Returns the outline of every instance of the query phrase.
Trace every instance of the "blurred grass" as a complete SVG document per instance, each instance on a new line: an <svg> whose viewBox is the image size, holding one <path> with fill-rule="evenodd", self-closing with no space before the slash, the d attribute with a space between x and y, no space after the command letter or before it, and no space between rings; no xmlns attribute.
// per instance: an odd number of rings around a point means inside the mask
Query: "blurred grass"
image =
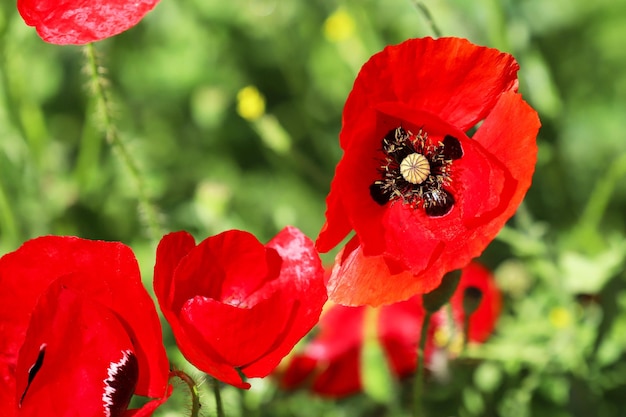
<svg viewBox="0 0 626 417"><path fill-rule="evenodd" d="M624 282L626 186L623 164L626 146L623 123L626 112L626 1L622 0L435 0L423 2L444 36L459 36L512 53L520 63L521 92L540 113L539 162L524 207L481 260L495 270L508 302L494 338L482 348L471 348L462 360L451 363L454 379L447 384L432 382L426 399L432 415L575 416L624 416L626 411L622 396L626 389L626 294ZM410 0L354 0L317 2L266 0L190 0L179 2L164 0L138 26L116 37L95 44L109 79L115 125L142 175L146 194L156 208L164 231L187 229L200 239L233 227L248 230L265 242L286 224L294 224L314 238L324 221L324 199L341 153L337 141L343 104L360 65L386 45L433 34L429 23ZM148 235L133 176L107 143L94 116L96 104L89 94L86 61L80 47L45 45L21 20L12 1L0 4L0 253L12 251L27 239L44 234L69 234L89 238L121 241L131 245L137 254L146 283L150 283L156 240ZM247 415L300 416L384 415L385 407L364 395L331 404L303 393L283 394L265 381L246 395ZM238 93L252 86L264 103L251 114L238 109ZM230 416L241 415L238 392L226 387L225 396Z"/></svg>

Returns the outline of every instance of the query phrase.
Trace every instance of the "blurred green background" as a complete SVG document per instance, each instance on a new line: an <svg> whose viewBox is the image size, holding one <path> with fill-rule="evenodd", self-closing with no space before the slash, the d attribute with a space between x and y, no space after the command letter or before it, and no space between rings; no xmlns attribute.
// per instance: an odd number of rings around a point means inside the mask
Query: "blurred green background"
<svg viewBox="0 0 626 417"><path fill-rule="evenodd" d="M135 250L148 288L157 240L168 231L186 229L200 239L231 228L245 229L264 242L289 223L314 238L324 222L325 196L341 153L338 144L342 107L360 66L376 51L409 38L434 35L431 23L411 0L230 0L164 0L135 28L95 45L108 82L115 135L122 141L140 175L134 174L120 149L106 142L101 111L91 89L83 47L47 45L18 16L14 1L0 4L0 254L11 251L30 238L48 233L126 242ZM424 4L444 36L458 36L512 53L520 63L520 91L540 113L539 158L532 188L518 214L480 259L494 271L505 294L505 308L495 335L486 345L470 349L450 365L453 377L447 382L429 381L426 399L429 416L626 416L626 276L624 272L626 191L626 0L424 0ZM223 388L228 416L310 416L401 415L403 407L367 393L335 403L302 392L283 394L267 379L242 396L230 387ZM156 415L185 415L184 396L175 398ZM184 366L165 330L173 361ZM205 393L205 415L213 415L211 395Z"/></svg>

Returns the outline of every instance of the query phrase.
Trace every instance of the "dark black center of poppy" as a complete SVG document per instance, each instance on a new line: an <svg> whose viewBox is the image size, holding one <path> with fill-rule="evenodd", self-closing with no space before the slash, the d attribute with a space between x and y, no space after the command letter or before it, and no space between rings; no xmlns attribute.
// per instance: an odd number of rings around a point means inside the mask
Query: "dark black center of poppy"
<svg viewBox="0 0 626 417"><path fill-rule="evenodd" d="M105 414L108 417L118 417L124 414L133 395L138 378L139 370L138 361L134 353L129 350L121 351L122 357L118 362L111 362L107 370L108 378L104 380L104 390L102 398L104 404Z"/></svg>
<svg viewBox="0 0 626 417"><path fill-rule="evenodd" d="M450 186L450 170L453 160L463 157L463 151L459 140L450 135L446 135L443 140L438 143L434 144L429 141L427 133L420 130L416 135L400 126L388 132L382 140L382 151L384 155L379 170L381 178L370 185L370 193L375 202L382 205L399 201L414 208L423 207L427 215L434 217L443 216L450 212L455 202L454 198L450 191L446 188Z"/></svg>

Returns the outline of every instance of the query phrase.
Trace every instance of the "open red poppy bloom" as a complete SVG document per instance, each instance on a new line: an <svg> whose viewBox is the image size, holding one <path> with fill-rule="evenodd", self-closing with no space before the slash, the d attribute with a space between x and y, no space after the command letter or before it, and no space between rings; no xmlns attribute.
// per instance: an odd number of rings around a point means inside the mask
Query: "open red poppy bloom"
<svg viewBox="0 0 626 417"><path fill-rule="evenodd" d="M27 25L36 27L37 32L44 41L55 44L83 44L100 40L116 35L134 26L151 10L155 7L159 0L17 0L17 9Z"/></svg>
<svg viewBox="0 0 626 417"><path fill-rule="evenodd" d="M170 389L167 385L169 367L163 344L159 319L153 302L141 282L139 269L132 251L121 243L92 241L71 237L46 236L29 241L16 251L0 258L0 402L0 416L81 415L110 417L131 416L149 416L169 395ZM133 394L155 398L139 410L126 410Z"/></svg>
<svg viewBox="0 0 626 417"><path fill-rule="evenodd" d="M158 246L154 277L154 289L164 315L171 326L179 348L186 358L199 369L222 381L241 388L249 388L249 384L241 379L240 373L248 377L263 377L269 374L293 347L317 322L323 306L327 299L323 276L324 272L313 242L293 227L286 227L265 246L249 233L235 230L228 231L204 240L197 247L192 236L184 231L165 235Z"/></svg>
<svg viewBox="0 0 626 417"><path fill-rule="evenodd" d="M536 112L518 95L517 64L513 56L457 38L411 39L397 46L390 46L372 57L362 68L345 105L340 143L345 153L337 167L327 200L326 222L316 242L318 250L325 252L336 246L354 229L356 235L343 253L343 266L332 274L329 289L329 299L342 304L352 305L393 303L435 289L446 272L461 268L481 253L516 210L530 185L536 159L536 137L540 124ZM360 268L359 272L348 272L352 268Z"/></svg>
<svg viewBox="0 0 626 417"><path fill-rule="evenodd" d="M361 366L360 359L364 341L366 323L364 319L367 306L352 307L334 304L320 319L319 332L302 351L290 357L278 376L282 388L291 389L305 387L321 395L338 398L362 391ZM453 356L462 344L465 315L462 304L464 294L469 287L482 294L482 301L477 310L469 318L469 339L474 342L483 342L491 334L500 311L500 294L490 273L483 267L471 262L463 271L459 285L451 300L451 316L443 309L432 316L426 346L425 357L427 366L433 353L438 350ZM418 340L425 313L420 295L408 300L383 306L378 310L377 337L386 355L393 374L398 378L406 377L416 370Z"/></svg>

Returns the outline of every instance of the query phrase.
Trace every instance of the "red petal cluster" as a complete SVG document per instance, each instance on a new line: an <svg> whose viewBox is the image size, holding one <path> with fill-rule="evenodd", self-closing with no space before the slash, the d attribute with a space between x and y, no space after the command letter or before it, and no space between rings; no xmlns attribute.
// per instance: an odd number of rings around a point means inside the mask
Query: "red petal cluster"
<svg viewBox="0 0 626 417"><path fill-rule="evenodd" d="M192 236L183 231L166 235L158 245L154 279L154 289L162 310L173 331L180 350L190 362L203 371L231 385L247 389L250 385L242 380L240 373L248 377L263 377L269 374L301 338L316 324L327 297L323 276L324 272L313 242L295 228L286 227L265 246L247 232L232 230L209 238L196 245Z"/></svg>
<svg viewBox="0 0 626 417"><path fill-rule="evenodd" d="M163 344L159 319L154 304L142 284L139 269L132 251L122 244L87 240L71 237L46 236L29 241L16 251L3 256L0 260L0 388L0 416L31 416L50 415L51 410L64 410L64 415L120 416L124 415L147 416L168 397L168 363ZM126 410L130 399L133 394L161 399L149 402L140 410Z"/></svg>
<svg viewBox="0 0 626 417"><path fill-rule="evenodd" d="M327 200L326 222L316 242L318 250L325 252L337 246L353 229L357 234L339 257L329 283L329 299L348 305L377 305L404 300L415 294L428 292L437 287L446 272L461 268L481 253L516 210L530 185L536 159L536 137L540 125L537 114L517 93L517 63L511 55L455 38L409 40L385 49L371 58L362 68L345 105L340 143L345 153L337 167ZM412 133L426 132L433 146L441 145L447 136L455 137L455 158L446 172L444 189L454 197L454 203L446 214L430 215L418 204L406 204L400 198L382 204L374 199L370 188L374 182L381 179L382 139L399 126Z"/></svg>
<svg viewBox="0 0 626 417"><path fill-rule="evenodd" d="M279 376L281 386L287 389L306 387L323 396L342 397L362 391L361 366L360 360L366 325L364 318L366 306L351 307L334 304L320 319L319 332L306 346L302 352L291 356ZM463 334L464 313L462 304L463 294L467 288L474 287L482 292L482 303L469 319L469 340L482 343L493 331L501 306L501 297L490 273L477 263L470 263L463 271L459 285L451 300L453 323L449 323L446 310L432 315L429 336L426 345L426 364L435 349L441 348L434 339L442 339L442 333L450 338L454 332L458 337ZM416 370L418 340L425 313L421 301L421 296L416 296L408 300L380 307L376 331L378 340L385 352L393 374L399 378L412 374Z"/></svg>
<svg viewBox="0 0 626 417"><path fill-rule="evenodd" d="M108 38L124 31L134 26L151 10L155 7L159 0L17 0L17 9L27 25L34 26L42 39L47 42L55 44L83 44Z"/></svg>

